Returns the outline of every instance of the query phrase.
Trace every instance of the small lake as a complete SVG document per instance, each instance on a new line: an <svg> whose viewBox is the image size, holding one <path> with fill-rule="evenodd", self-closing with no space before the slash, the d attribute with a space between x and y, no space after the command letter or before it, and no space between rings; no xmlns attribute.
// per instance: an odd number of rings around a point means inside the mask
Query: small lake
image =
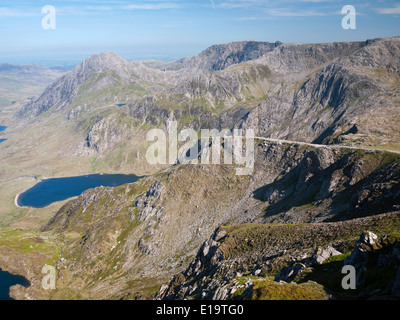
<svg viewBox="0 0 400 320"><path fill-rule="evenodd" d="M116 187L128 183L132 183L141 178L135 175L111 174L95 174L91 175L79 176L74 177L58 178L44 179L31 188L18 196L17 202L18 206L25 207L43 208L55 202L65 200L72 197L80 195L83 191L101 186L108 187Z"/></svg>
<svg viewBox="0 0 400 320"><path fill-rule="evenodd" d="M0 126L0 137L0 143L7 140L8 139L5 139L1 138L2 136L3 138L3 134L1 134L1 133L7 129L7 126Z"/></svg>
<svg viewBox="0 0 400 320"><path fill-rule="evenodd" d="M10 297L9 292L9 288L14 285L19 284L25 287L29 286L30 284L28 280L25 278L26 277L13 275L0 269L0 300L14 300Z"/></svg>

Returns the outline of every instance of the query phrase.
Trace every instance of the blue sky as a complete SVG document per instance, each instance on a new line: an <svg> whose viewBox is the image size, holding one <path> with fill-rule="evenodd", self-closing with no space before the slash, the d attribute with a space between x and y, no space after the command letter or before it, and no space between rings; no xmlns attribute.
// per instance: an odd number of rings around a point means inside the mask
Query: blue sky
<svg viewBox="0 0 400 320"><path fill-rule="evenodd" d="M210 45L240 40L249 40L312 43L319 42L364 40L373 38L400 35L400 1L386 0L377 1L319 0L284 0L280 1L258 0L158 0L136 1L114 0L103 1L97 0L78 1L40 0L0 0L0 62L21 63L36 63L48 65L73 64L78 63L89 55L106 51L113 51L130 60L135 59L152 58L162 60L170 60L198 53ZM354 6L357 14L355 30L344 30L341 26L342 16L341 11L342 7L349 4ZM41 8L46 5L53 5L56 10L56 30L44 30L41 25L44 15Z"/></svg>

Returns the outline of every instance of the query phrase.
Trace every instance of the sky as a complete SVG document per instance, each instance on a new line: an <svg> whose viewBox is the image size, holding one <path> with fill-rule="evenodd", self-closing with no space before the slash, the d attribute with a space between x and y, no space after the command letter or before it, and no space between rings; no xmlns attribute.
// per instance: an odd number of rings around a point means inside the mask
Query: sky
<svg viewBox="0 0 400 320"><path fill-rule="evenodd" d="M75 65L90 55L108 51L115 52L128 60L153 59L168 61L197 54L211 45L242 40L250 40L274 42L278 40L285 43L311 43L341 41L361 41L379 37L400 36L400 0L365 0L361 1L339 0L283 0L279 1L263 0L149 0L145 1L107 0L66 1L52 0L0 0L0 61L17 64L34 63L50 66L55 65ZM347 15L341 13L344 5L352 5L356 11L355 22L355 29L342 29L342 19ZM47 11L41 12L45 5L54 6L56 19L48 20ZM55 29L44 28L42 24L44 19L48 26L50 21L55 21Z"/></svg>

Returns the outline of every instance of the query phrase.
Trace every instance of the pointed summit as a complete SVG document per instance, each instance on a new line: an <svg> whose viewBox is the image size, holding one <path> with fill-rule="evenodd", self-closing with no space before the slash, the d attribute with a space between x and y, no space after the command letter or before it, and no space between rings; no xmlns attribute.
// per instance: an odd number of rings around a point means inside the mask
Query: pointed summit
<svg viewBox="0 0 400 320"><path fill-rule="evenodd" d="M81 65L77 67L82 72L91 74L95 72L110 71L114 71L120 76L125 78L129 76L128 66L128 62L116 53L110 52L101 52L103 53L93 55L83 61Z"/></svg>

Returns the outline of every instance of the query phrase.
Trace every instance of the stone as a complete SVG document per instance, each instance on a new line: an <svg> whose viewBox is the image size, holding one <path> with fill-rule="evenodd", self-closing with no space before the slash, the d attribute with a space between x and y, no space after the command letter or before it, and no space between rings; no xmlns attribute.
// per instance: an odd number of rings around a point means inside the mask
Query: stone
<svg viewBox="0 0 400 320"><path fill-rule="evenodd" d="M292 265L285 267L283 267L275 277L274 281L278 282L283 281L289 283L291 282L306 269L308 269L306 265L302 263L293 263Z"/></svg>
<svg viewBox="0 0 400 320"><path fill-rule="evenodd" d="M328 248L317 248L312 256L312 259L313 263L317 264L321 264L331 257L334 256L336 256L342 254L342 253L338 251L334 248L331 246L326 247Z"/></svg>
<svg viewBox="0 0 400 320"><path fill-rule="evenodd" d="M361 235L359 239L356 243L356 245L352 252L350 256L346 257L345 262L344 260L344 265L351 265L358 268L366 264L369 252L371 252L374 250L373 247L376 243L378 236L370 231L364 231Z"/></svg>

